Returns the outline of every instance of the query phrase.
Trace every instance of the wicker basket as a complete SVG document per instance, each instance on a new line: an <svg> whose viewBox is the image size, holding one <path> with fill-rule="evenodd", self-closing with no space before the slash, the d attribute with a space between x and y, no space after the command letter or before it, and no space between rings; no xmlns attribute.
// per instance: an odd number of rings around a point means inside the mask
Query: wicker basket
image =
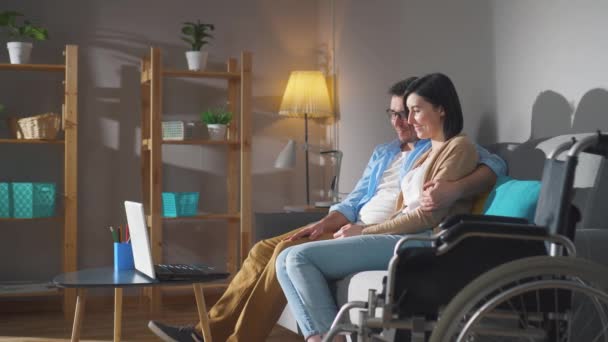
<svg viewBox="0 0 608 342"><path fill-rule="evenodd" d="M52 140L56 138L61 128L61 116L53 113L44 113L46 114L36 115L36 116L19 119L18 118L16 128L13 124L13 129L16 129L15 136L16 134L17 139L41 139Z"/></svg>

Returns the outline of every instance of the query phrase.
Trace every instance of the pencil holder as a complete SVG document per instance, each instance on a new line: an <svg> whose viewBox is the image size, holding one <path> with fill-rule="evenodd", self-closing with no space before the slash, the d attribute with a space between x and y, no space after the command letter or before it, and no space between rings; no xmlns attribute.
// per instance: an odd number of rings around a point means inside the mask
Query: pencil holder
<svg viewBox="0 0 608 342"><path fill-rule="evenodd" d="M130 243L120 243L114 242L114 270L129 270L134 269L134 262L133 257L132 248Z"/></svg>

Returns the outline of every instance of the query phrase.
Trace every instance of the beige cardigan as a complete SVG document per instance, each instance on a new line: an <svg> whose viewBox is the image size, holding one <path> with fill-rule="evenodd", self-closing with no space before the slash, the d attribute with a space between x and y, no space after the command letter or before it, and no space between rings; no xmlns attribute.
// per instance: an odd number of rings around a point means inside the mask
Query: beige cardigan
<svg viewBox="0 0 608 342"><path fill-rule="evenodd" d="M428 158L432 158L424 176L425 183L431 180L443 180L454 181L468 175L476 168L478 161L478 154L474 145L465 135L461 134L448 140L431 156L432 149L428 151L417 160L413 168L418 167ZM396 211L389 220L382 223L366 226L363 230L362 234L402 234L415 233L430 228L434 228L446 217L450 215L471 212L472 199L458 199L451 207L428 212L423 210L419 207L414 210L399 215L404 208L402 192L396 204Z"/></svg>

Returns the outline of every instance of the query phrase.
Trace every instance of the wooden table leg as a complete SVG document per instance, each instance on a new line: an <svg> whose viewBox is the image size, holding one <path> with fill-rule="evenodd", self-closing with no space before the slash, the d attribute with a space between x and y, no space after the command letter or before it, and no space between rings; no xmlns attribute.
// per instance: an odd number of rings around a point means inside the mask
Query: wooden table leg
<svg viewBox="0 0 608 342"><path fill-rule="evenodd" d="M80 337L81 325L84 313L86 297L86 289L77 289L77 295L72 332L71 341L74 342L78 342Z"/></svg>
<svg viewBox="0 0 608 342"><path fill-rule="evenodd" d="M121 332L122 310L123 288L115 288L115 295L114 308L115 306L114 315L114 342L119 342L121 337Z"/></svg>
<svg viewBox="0 0 608 342"><path fill-rule="evenodd" d="M199 319L201 324L203 336L204 341L211 342L212 340L209 324L207 308L206 307L202 285L198 283L193 284L193 285Z"/></svg>

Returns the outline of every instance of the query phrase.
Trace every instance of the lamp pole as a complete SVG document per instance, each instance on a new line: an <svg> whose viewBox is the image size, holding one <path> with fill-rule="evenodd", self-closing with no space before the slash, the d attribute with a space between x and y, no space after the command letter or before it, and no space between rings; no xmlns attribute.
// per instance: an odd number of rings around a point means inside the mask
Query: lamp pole
<svg viewBox="0 0 608 342"><path fill-rule="evenodd" d="M308 114L306 113L304 114L305 122L305 162L306 184L306 204L310 206L310 200L309 179L309 156L308 135Z"/></svg>

